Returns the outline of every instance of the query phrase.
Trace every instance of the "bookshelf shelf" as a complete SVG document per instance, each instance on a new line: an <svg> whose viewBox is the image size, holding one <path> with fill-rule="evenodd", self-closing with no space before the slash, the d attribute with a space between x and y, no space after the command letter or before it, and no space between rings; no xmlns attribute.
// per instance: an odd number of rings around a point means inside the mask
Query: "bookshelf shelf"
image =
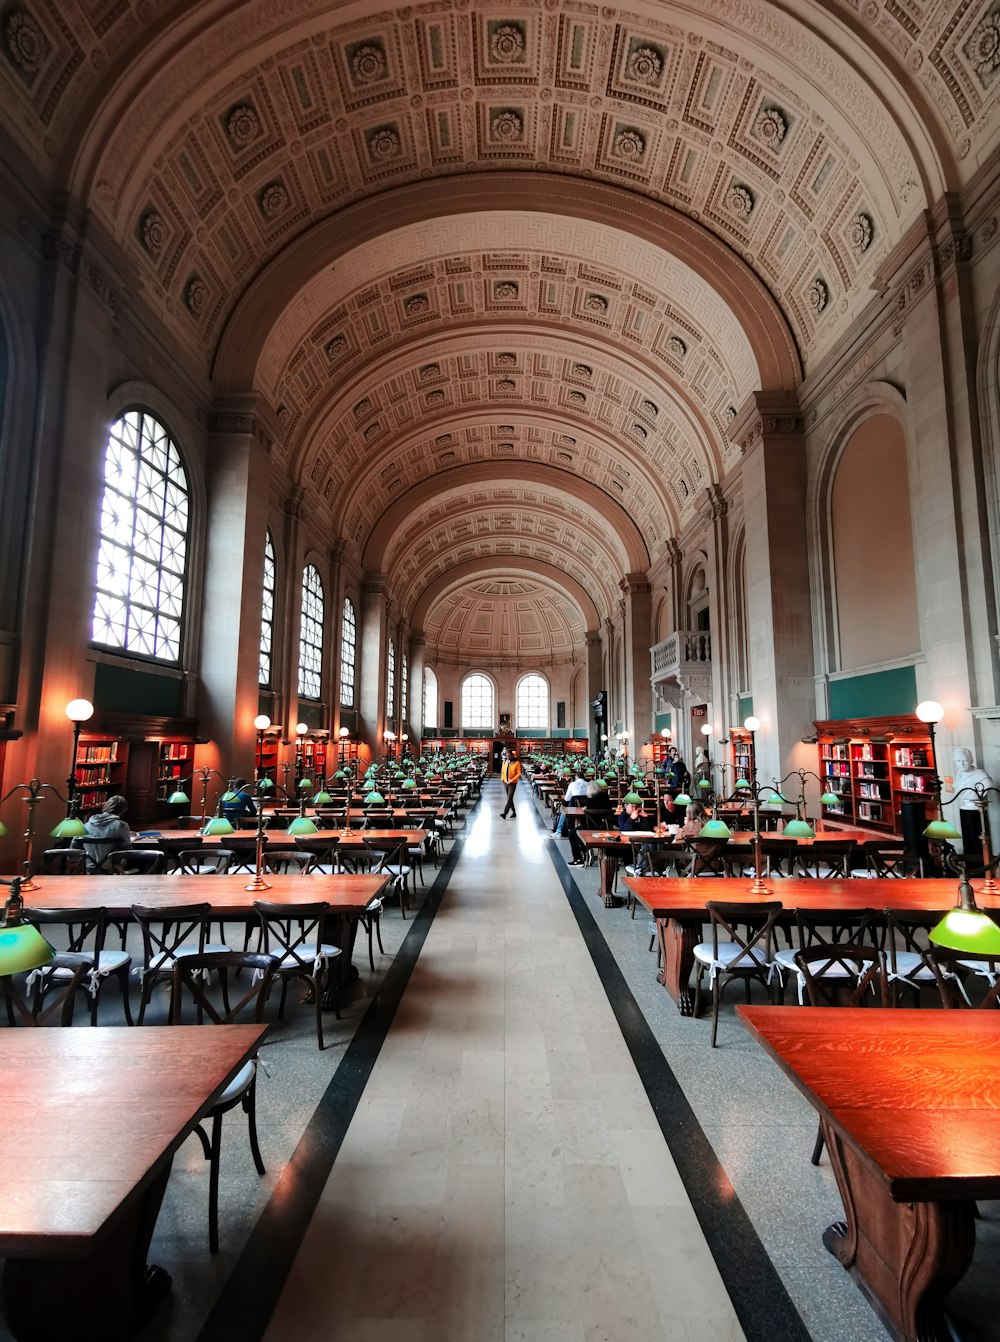
<svg viewBox="0 0 1000 1342"><path fill-rule="evenodd" d="M924 810L917 818L930 819L934 813L934 759L926 726L914 714L895 717L817 722L819 771L825 785L838 796L838 803L822 807L823 818L871 828L875 832L903 836L903 804L918 808L924 802Z"/></svg>

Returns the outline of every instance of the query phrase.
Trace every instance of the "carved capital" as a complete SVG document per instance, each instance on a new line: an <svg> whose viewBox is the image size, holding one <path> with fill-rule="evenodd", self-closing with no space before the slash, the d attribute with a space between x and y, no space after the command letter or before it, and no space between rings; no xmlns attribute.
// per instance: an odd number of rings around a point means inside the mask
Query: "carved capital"
<svg viewBox="0 0 1000 1342"><path fill-rule="evenodd" d="M683 562L683 552L676 537L669 537L666 542L666 554L668 564L673 568L679 568Z"/></svg>
<svg viewBox="0 0 1000 1342"><path fill-rule="evenodd" d="M373 572L364 574L361 585L361 591L364 596L387 598L389 589L387 575L380 572Z"/></svg>
<svg viewBox="0 0 1000 1342"><path fill-rule="evenodd" d="M208 426L211 433L231 435L244 435L252 439L269 454L273 450L276 435L264 402L257 393L230 396L217 403L208 415Z"/></svg>
<svg viewBox="0 0 1000 1342"><path fill-rule="evenodd" d="M625 574L619 582L619 587L624 596L641 595L647 595L653 590L646 574L641 572Z"/></svg>
<svg viewBox="0 0 1000 1342"><path fill-rule="evenodd" d="M726 516L729 510L729 503L718 483L713 483L704 490L703 513L706 518L714 521Z"/></svg>
<svg viewBox="0 0 1000 1342"><path fill-rule="evenodd" d="M329 559L332 566L337 566L342 563L346 552L346 542L343 538L339 537L333 540L330 546L329 553Z"/></svg>
<svg viewBox="0 0 1000 1342"><path fill-rule="evenodd" d="M739 413L727 429L729 439L740 447L744 456L769 437L785 437L802 433L804 429L804 419L795 394L787 392L754 392L748 397Z"/></svg>

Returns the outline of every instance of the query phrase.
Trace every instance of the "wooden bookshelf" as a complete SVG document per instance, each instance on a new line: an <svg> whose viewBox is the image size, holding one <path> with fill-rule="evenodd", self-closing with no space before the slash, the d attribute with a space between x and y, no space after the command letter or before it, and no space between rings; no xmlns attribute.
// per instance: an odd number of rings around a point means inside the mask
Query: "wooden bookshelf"
<svg viewBox="0 0 1000 1342"><path fill-rule="evenodd" d="M85 813L100 809L109 797L123 792L127 761L128 745L123 739L106 735L80 734L74 768L79 811Z"/></svg>
<svg viewBox="0 0 1000 1342"><path fill-rule="evenodd" d="M932 819L936 812L934 760L927 726L913 715L900 715L896 717L817 722L819 773L828 789L839 797L837 804L822 807L823 819L859 826L896 837L903 836L902 806L906 803L916 803L924 820Z"/></svg>
<svg viewBox="0 0 1000 1342"><path fill-rule="evenodd" d="M274 782L278 782L279 750L281 735L280 728L264 732L260 745L255 748L255 765L256 777L268 777Z"/></svg>
<svg viewBox="0 0 1000 1342"><path fill-rule="evenodd" d="M328 742L324 739L313 740L307 737L302 740L302 763L303 773L317 782L327 776L327 752Z"/></svg>
<svg viewBox="0 0 1000 1342"><path fill-rule="evenodd" d="M756 761L752 734L744 729L738 728L730 728L729 732L732 764L734 770L733 783L738 779L744 779L749 782L754 779L756 771Z"/></svg>
<svg viewBox="0 0 1000 1342"><path fill-rule="evenodd" d="M167 806L167 800L180 786L190 797L194 764L194 741L190 738L177 737L161 740L159 744L157 786L156 790L157 808L166 807L165 814L169 814L175 809L173 805Z"/></svg>
<svg viewBox="0 0 1000 1342"><path fill-rule="evenodd" d="M180 785L191 795L196 723L191 719L163 718L105 712L97 716L80 736L74 765L79 811L83 817L101 808L110 795L124 794L128 803L127 818L133 828L177 816L178 806L166 804L168 796Z"/></svg>

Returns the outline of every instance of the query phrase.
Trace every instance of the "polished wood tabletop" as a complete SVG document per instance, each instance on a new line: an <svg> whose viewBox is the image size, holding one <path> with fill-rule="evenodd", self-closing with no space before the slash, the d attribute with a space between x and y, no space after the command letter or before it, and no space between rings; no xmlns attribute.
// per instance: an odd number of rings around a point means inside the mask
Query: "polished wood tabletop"
<svg viewBox="0 0 1000 1342"><path fill-rule="evenodd" d="M957 879L878 878L835 879L786 877L769 879L770 894L756 896L750 892L751 878L671 878L627 877L624 882L655 918L704 921L706 904L709 900L748 903L780 902L786 910L851 911L868 908L934 912L947 910L957 903ZM981 907L1000 909L1000 901L977 897Z"/></svg>
<svg viewBox="0 0 1000 1342"><path fill-rule="evenodd" d="M87 1254L92 1242L121 1207L144 1189L189 1133L217 1095L254 1053L267 1031L266 1025L75 1029L7 1029L0 1031L0 1122L7 1137L0 1149L0 1255L36 1257Z"/></svg>
<svg viewBox="0 0 1000 1342"><path fill-rule="evenodd" d="M113 916L128 916L134 904L152 907L188 903L209 903L217 914L235 917L254 917L254 900L287 904L326 901L338 914L361 914L386 887L389 877L378 874L266 874L269 889L257 892L246 891L247 873L219 875L127 874L115 875L70 875L39 878L37 888L25 899L29 918L31 907L71 911L83 907L105 907Z"/></svg>
<svg viewBox="0 0 1000 1342"><path fill-rule="evenodd" d="M996 1140L1000 1107L1000 1011L877 1010L750 1006L739 1005L735 1010L749 1030L822 1114L834 1120L878 1175L895 1201L992 1198L1000 1197L1000 1146Z"/></svg>

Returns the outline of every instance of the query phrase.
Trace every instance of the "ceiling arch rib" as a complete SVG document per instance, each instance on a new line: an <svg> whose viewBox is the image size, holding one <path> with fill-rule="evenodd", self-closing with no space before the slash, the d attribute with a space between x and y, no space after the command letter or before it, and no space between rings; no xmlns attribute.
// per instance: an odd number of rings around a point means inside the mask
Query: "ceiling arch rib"
<svg viewBox="0 0 1000 1342"><path fill-rule="evenodd" d="M859 61L819 39L812 27L810 3L791 13L753 1L711 0L690 8L640 4L637 11L566 9L548 16L529 6L503 22L517 35L506 49L497 47L486 11L405 11L374 17L364 8L327 15L301 0L297 27L249 3L199 32L200 60L181 43L143 85L130 90L130 107L84 153L88 201L140 257L160 298L173 297L179 327L194 344L211 353L259 255L274 256L351 200L426 176L441 177L488 167L515 178L540 164L658 200L701 219L776 290L803 348L821 345L848 309L862 300L871 265L923 206L943 175L925 136L901 134L900 119L920 123L908 106L898 115L881 81L858 74ZM865 41L843 26L838 45L865 53ZM207 198L227 201L207 229Z"/></svg>
<svg viewBox="0 0 1000 1342"><path fill-rule="evenodd" d="M551 564L526 555L510 557L501 567L492 559L480 557L460 562L426 582L410 613L411 632L424 632L428 615L438 601L452 593L475 583L527 578L544 584L551 590L561 593L573 604L584 636L600 634L602 617L589 591L574 578Z"/></svg>
<svg viewBox="0 0 1000 1342"><path fill-rule="evenodd" d="M501 564L512 554L529 556L573 576L583 590L589 592L603 619L611 615L618 596L621 576L626 570L621 546L606 521L570 500L532 488L486 485L426 505L414 512L396 535L386 554L386 572L399 607L409 611L430 578L487 551Z"/></svg>
<svg viewBox="0 0 1000 1342"><path fill-rule="evenodd" d="M524 569L501 573L451 586L430 604L422 625L426 641L424 661L440 665L449 662L471 669L480 664L496 667L498 663L514 662L519 670L539 670L566 661L584 660L587 630L581 612L564 587L546 581L545 577L531 578Z"/></svg>
<svg viewBox="0 0 1000 1342"><path fill-rule="evenodd" d="M603 490L573 472L556 470L535 462L519 460L505 463L479 462L448 469L445 473L425 479L391 503L384 511L369 538L362 557L364 570L379 572L400 536L427 510L446 510L478 490L507 491L512 502L521 501L535 505L544 498L550 510L557 500L564 515L593 529L595 534L604 538L603 548L611 563L620 567L615 580L624 572L647 571L652 559L641 532L624 507Z"/></svg>

